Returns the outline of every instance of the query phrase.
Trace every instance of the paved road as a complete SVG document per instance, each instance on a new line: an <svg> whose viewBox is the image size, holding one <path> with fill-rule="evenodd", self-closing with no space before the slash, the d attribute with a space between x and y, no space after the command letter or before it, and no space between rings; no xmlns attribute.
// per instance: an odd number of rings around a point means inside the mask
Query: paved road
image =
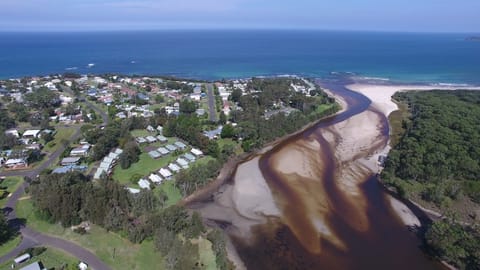
<svg viewBox="0 0 480 270"><path fill-rule="evenodd" d="M211 122L216 122L218 121L216 111L215 105L216 103L213 87L213 84L210 83L206 85L207 89L208 102L209 108L209 118Z"/></svg>
<svg viewBox="0 0 480 270"><path fill-rule="evenodd" d="M94 104L89 101L90 100L85 99L84 103L91 109L95 111L102 117L103 123L105 125L107 124L109 119L108 115L104 111L99 108ZM62 86L62 89L73 96L75 96L74 92L70 88L66 86Z"/></svg>
<svg viewBox="0 0 480 270"><path fill-rule="evenodd" d="M91 252L71 242L58 238L43 234L32 229L25 225L25 221L17 218L15 210L16 204L20 197L24 195L25 189L29 185L25 181L16 191L11 194L3 210L10 225L19 231L22 236L22 242L11 251L0 258L0 264L10 261L17 256L25 249L37 246L48 246L62 250L74 256L80 260L86 262L92 269L99 270L110 270L110 268ZM62 146L56 151L47 157L49 158L43 164L36 168L31 170L13 171L1 172L0 176L18 176L34 178L44 170L52 165L63 152L66 146ZM105 113L89 102L86 102L89 107L97 111L102 117L105 125L108 121L108 117ZM69 144L78 139L81 135L80 126L74 126L75 130L74 134L69 138Z"/></svg>

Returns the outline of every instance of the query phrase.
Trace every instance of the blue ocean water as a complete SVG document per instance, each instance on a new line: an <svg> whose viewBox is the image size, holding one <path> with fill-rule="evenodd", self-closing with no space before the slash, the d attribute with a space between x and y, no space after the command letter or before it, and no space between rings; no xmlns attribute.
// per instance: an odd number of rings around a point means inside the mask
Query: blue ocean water
<svg viewBox="0 0 480 270"><path fill-rule="evenodd" d="M387 78L402 82L423 82L480 84L480 42L465 40L467 34L430 34L306 31L219 31L160 31L126 32L58 33L0 33L0 78L40 75L70 71L80 73L113 73L155 75L168 75L204 79L239 78L264 75L296 74L321 78L335 72L352 72L362 76Z"/></svg>

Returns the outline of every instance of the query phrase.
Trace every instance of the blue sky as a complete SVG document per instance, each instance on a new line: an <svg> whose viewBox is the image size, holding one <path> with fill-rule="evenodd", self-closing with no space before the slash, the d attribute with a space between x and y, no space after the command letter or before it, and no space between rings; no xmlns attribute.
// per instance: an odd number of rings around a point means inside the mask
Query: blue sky
<svg viewBox="0 0 480 270"><path fill-rule="evenodd" d="M480 32L480 0L418 0L414 1L400 0L102 0L0 0L0 31L43 31L110 30L127 30L221 28L246 29L250 28L283 29L367 30L380 31L441 32Z"/></svg>

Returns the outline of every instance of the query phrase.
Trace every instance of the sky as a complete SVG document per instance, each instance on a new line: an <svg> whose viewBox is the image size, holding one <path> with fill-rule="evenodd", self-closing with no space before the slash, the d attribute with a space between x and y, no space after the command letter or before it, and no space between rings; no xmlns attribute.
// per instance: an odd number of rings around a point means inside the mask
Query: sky
<svg viewBox="0 0 480 270"><path fill-rule="evenodd" d="M417 0L413 1L403 0L0 0L0 31L81 31L104 30L143 30L166 29L304 29L337 30L392 31L413 32L480 32L480 0Z"/></svg>

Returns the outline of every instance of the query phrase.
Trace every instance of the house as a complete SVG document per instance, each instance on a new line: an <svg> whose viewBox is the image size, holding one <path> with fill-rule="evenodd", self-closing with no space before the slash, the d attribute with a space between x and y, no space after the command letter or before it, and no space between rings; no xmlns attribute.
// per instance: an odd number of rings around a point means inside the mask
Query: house
<svg viewBox="0 0 480 270"><path fill-rule="evenodd" d="M83 145L75 148L70 151L70 156L79 156L83 157L87 156L89 151L91 147L89 144L85 144Z"/></svg>
<svg viewBox="0 0 480 270"><path fill-rule="evenodd" d="M152 132L156 131L155 130L150 124L149 127L148 125L146 129L148 130L146 131Z"/></svg>
<svg viewBox="0 0 480 270"><path fill-rule="evenodd" d="M149 152L148 153L148 154L151 158L156 159L161 157L162 155L162 154L154 150Z"/></svg>
<svg viewBox="0 0 480 270"><path fill-rule="evenodd" d="M132 194L136 194L140 193L140 189L126 187L126 190L130 192ZM85 269L87 269L86 267Z"/></svg>
<svg viewBox="0 0 480 270"><path fill-rule="evenodd" d="M144 179L140 179L138 182L138 186L139 184L140 188L145 189L150 189L150 183L149 181Z"/></svg>
<svg viewBox="0 0 480 270"><path fill-rule="evenodd" d="M18 131L19 130L13 129L8 129L10 130L6 130L5 133L7 135L11 135L17 137L15 138L19 138L20 137Z"/></svg>
<svg viewBox="0 0 480 270"><path fill-rule="evenodd" d="M24 138L31 139L38 138L39 133L40 135L41 130L27 130L23 133L22 137Z"/></svg>
<svg viewBox="0 0 480 270"><path fill-rule="evenodd" d="M177 147L174 145L166 145L165 148L169 150L170 152L174 152L173 151L177 150Z"/></svg>
<svg viewBox="0 0 480 270"><path fill-rule="evenodd" d="M73 171L77 171L82 172L86 171L88 167L86 166L70 165L72 166L67 166L55 168L52 172L52 173L56 174L60 174L67 173Z"/></svg>
<svg viewBox="0 0 480 270"><path fill-rule="evenodd" d="M178 141L173 144L178 148L183 150L187 148L187 145L181 142Z"/></svg>
<svg viewBox="0 0 480 270"><path fill-rule="evenodd" d="M170 151L163 147L161 147L156 150L158 152L163 156L164 156L170 153Z"/></svg>
<svg viewBox="0 0 480 270"><path fill-rule="evenodd" d="M217 129L208 131L204 131L203 134L209 138L211 140L213 139L217 139L220 135L222 131L223 127L224 126L219 126Z"/></svg>
<svg viewBox="0 0 480 270"><path fill-rule="evenodd" d="M159 142L164 143L168 142L168 139L165 137L161 135L159 135L156 137Z"/></svg>
<svg viewBox="0 0 480 270"><path fill-rule="evenodd" d="M112 152L118 155L118 156L122 154L123 152L123 150L119 148L116 148L115 151Z"/></svg>
<svg viewBox="0 0 480 270"><path fill-rule="evenodd" d="M160 126L156 126L158 127L156 128L158 132L160 132L161 135L163 131L163 127L159 125Z"/></svg>
<svg viewBox="0 0 480 270"><path fill-rule="evenodd" d="M175 173L181 170L181 168L177 165L173 163L170 163L168 166L168 167L171 171Z"/></svg>
<svg viewBox="0 0 480 270"><path fill-rule="evenodd" d="M24 158L18 158L14 159L9 159L5 162L4 166L7 168L12 169L17 169L24 168L28 167L28 164L26 159Z"/></svg>
<svg viewBox="0 0 480 270"><path fill-rule="evenodd" d="M98 168L93 178L95 179L99 179L101 178L103 174L107 174L107 171L101 168Z"/></svg>
<svg viewBox="0 0 480 270"><path fill-rule="evenodd" d="M151 174L149 177L149 178L152 183L159 184L162 182L163 178L156 174Z"/></svg>
<svg viewBox="0 0 480 270"><path fill-rule="evenodd" d="M184 159L185 159L190 162L194 162L196 159L197 158L193 155L189 153L185 153L187 154L183 155Z"/></svg>
<svg viewBox="0 0 480 270"><path fill-rule="evenodd" d="M203 152L198 149L194 148L190 150L190 152L197 157L202 156L203 154Z"/></svg>
<svg viewBox="0 0 480 270"><path fill-rule="evenodd" d="M79 162L80 164L80 157L65 157L67 158L63 158L61 162L60 160L60 165L65 166L74 165L78 165Z"/></svg>
<svg viewBox="0 0 480 270"><path fill-rule="evenodd" d="M45 268L38 262L35 262L33 263L28 265L21 268L19 269L22 270L43 270L47 269Z"/></svg>
<svg viewBox="0 0 480 270"><path fill-rule="evenodd" d="M152 136L148 136L145 138L148 142L149 143L155 143L157 140L157 138Z"/></svg>
<svg viewBox="0 0 480 270"><path fill-rule="evenodd" d="M33 143L34 144L29 144L25 146L25 149L32 150L40 150L42 149L42 145L41 144Z"/></svg>
<svg viewBox="0 0 480 270"><path fill-rule="evenodd" d="M188 162L184 159L182 158L178 158L176 161L177 164L181 166L179 167L185 168L183 169L187 169L189 166L188 167Z"/></svg>
<svg viewBox="0 0 480 270"><path fill-rule="evenodd" d="M159 171L159 173L162 177L166 179L170 179L172 176L172 174L168 169L162 168Z"/></svg>
<svg viewBox="0 0 480 270"><path fill-rule="evenodd" d="M147 140L145 138L141 137L137 137L136 139L137 143L142 144L147 142Z"/></svg>

